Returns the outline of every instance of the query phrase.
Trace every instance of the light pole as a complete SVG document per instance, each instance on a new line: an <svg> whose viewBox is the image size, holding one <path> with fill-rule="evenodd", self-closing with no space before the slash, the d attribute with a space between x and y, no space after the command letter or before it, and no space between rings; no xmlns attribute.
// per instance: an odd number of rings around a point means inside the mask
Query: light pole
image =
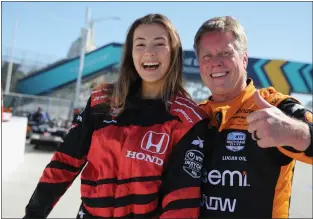
<svg viewBox="0 0 313 219"><path fill-rule="evenodd" d="M9 63L7 72L6 83L5 90L5 94L8 94L10 91L11 78L13 66L13 58L15 46L16 28L17 30L18 20L16 16L16 18L15 25L13 31L12 40L11 51Z"/></svg>
<svg viewBox="0 0 313 219"><path fill-rule="evenodd" d="M87 39L87 34L88 34L90 10L88 7L86 10L86 12L85 27L81 29L81 43L80 54L80 58L78 74L76 82L75 96L74 100L73 107L74 108L78 106L79 94L80 92L81 80L84 64L85 50Z"/></svg>
<svg viewBox="0 0 313 219"><path fill-rule="evenodd" d="M76 82L75 99L74 97L73 109L78 106L80 90L81 90L81 84L82 74L84 66L84 62L86 47L88 34L88 30L95 24L93 23L99 22L105 20L120 20L120 18L118 17L107 17L95 20L94 19L90 19L90 10L87 6L86 13L85 27L81 29L81 45L80 52L81 50L80 57L79 68Z"/></svg>

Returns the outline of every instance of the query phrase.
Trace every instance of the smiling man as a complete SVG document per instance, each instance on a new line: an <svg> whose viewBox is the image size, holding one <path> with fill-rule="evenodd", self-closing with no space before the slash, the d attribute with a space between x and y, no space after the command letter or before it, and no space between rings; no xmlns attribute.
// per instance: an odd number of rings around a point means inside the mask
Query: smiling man
<svg viewBox="0 0 313 219"><path fill-rule="evenodd" d="M231 218L253 217L276 218L288 218L289 210L292 180L295 160L299 160L312 165L313 148L312 133L312 113L306 109L295 99L289 96L276 92L274 88L265 88L258 91L253 84L252 80L247 77L248 54L247 45L247 37L241 24L231 16L213 18L205 22L199 29L195 36L194 47L199 61L201 77L204 83L211 91L213 95L199 105L212 117L211 125L216 131L216 138L214 142L213 157L206 156L205 161L205 168L203 172L202 199L201 217L210 218L220 217Z"/></svg>

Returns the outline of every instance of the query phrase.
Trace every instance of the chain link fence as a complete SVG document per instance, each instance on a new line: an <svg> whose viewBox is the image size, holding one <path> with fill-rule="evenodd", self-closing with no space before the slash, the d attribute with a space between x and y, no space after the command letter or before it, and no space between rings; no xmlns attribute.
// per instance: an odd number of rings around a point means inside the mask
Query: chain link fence
<svg viewBox="0 0 313 219"><path fill-rule="evenodd" d="M44 111L48 113L51 118L66 120L70 120L72 101L70 100L63 99L51 97L38 96L21 94L15 93L11 93L7 94L3 94L3 104L4 108L12 108L12 114L15 116L26 116L30 113L37 111L38 107L41 107Z"/></svg>
<svg viewBox="0 0 313 219"><path fill-rule="evenodd" d="M43 68L60 59L58 57L51 55L38 53L30 51L17 48L14 49L13 59L13 63L19 64L19 71L23 72L23 74L27 75L28 73L36 71ZM11 59L11 48L7 46L3 46L5 47L2 47L2 62L9 62Z"/></svg>

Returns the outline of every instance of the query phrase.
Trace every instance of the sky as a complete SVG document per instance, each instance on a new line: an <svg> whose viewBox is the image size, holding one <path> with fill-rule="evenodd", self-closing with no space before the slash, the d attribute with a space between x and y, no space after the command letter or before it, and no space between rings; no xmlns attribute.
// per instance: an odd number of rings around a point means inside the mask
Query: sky
<svg viewBox="0 0 313 219"><path fill-rule="evenodd" d="M124 43L127 31L132 22L136 19L149 13L162 13L172 21L181 38L184 50L192 50L193 40L195 33L204 21L216 16L230 15L238 19L245 28L248 39L248 51L249 57L257 58L276 59L312 63L312 2L2 2L2 52L8 52L12 44L14 26L17 18L18 22L15 36L15 55L24 51L39 55L42 59L46 58L53 61L57 59L65 58L72 42L77 39L84 24L86 7L90 8L92 19L99 19L114 16L118 16L122 20L106 20L95 24L95 46L100 47L113 42Z"/></svg>

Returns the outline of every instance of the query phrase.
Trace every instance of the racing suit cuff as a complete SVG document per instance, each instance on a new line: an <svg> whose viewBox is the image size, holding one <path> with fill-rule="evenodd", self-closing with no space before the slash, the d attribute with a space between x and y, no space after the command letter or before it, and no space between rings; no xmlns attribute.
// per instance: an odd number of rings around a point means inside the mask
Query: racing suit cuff
<svg viewBox="0 0 313 219"><path fill-rule="evenodd" d="M311 138L311 141L309 147L304 151L305 155L310 156L308 157L313 157L313 126L311 125L309 125L310 134Z"/></svg>

